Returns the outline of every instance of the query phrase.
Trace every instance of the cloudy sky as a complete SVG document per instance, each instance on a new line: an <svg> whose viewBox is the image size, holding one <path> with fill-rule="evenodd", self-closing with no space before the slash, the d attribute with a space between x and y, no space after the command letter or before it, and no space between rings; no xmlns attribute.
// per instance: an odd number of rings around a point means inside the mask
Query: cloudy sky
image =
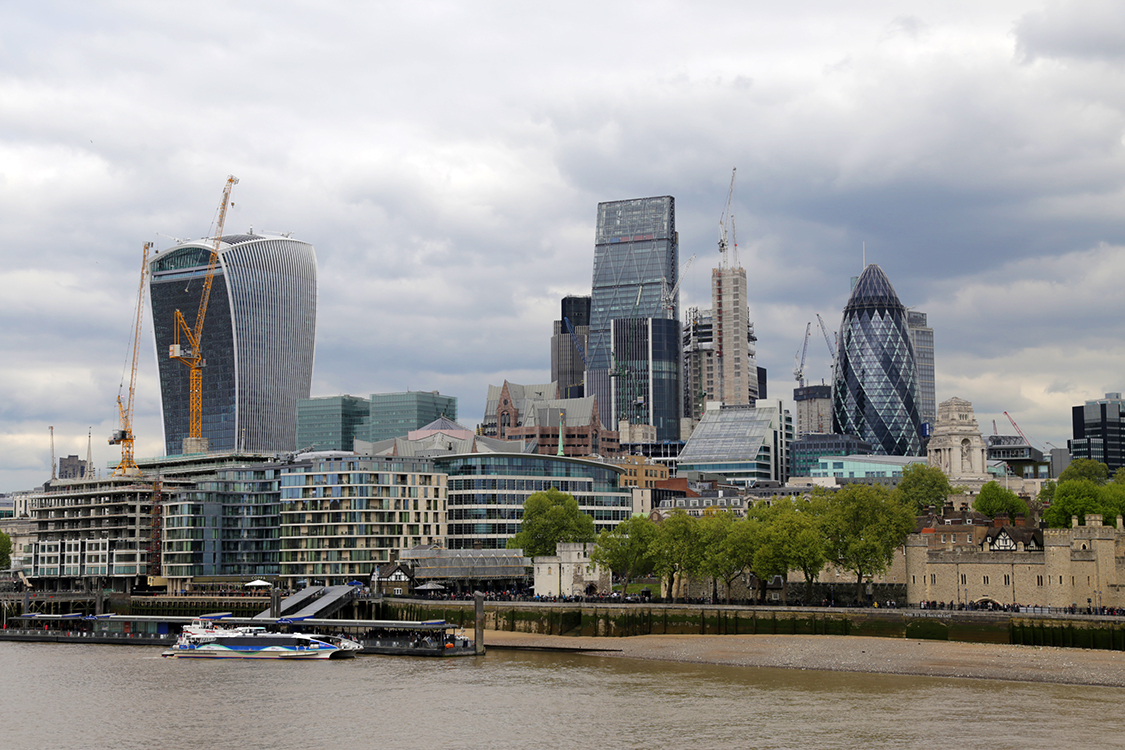
<svg viewBox="0 0 1125 750"><path fill-rule="evenodd" d="M547 381L551 327L561 295L589 293L597 202L662 194L676 196L682 258L698 253L682 284L681 305L709 305L709 277L732 167L738 167L733 214L771 396L790 395L795 352L817 311L835 328L863 253L887 272L904 303L926 312L935 331L938 400L958 396L973 401L983 431L1009 433L1006 410L1036 443L1066 446L1071 406L1125 387L1121 286L1125 263L1125 6L1118 2L696 2L473 2L0 2L0 492L29 488L50 476L49 424L55 427L56 453L85 456L89 430L100 467L120 456L107 442L126 368L143 243L164 247L207 234L227 173L240 177L226 230L292 232L318 249L320 292L314 395L432 389L458 396L462 423L480 421L488 383ZM137 455L158 455L163 449L151 321L145 320L136 407ZM805 371L812 382L829 377L828 349L814 338Z"/></svg>

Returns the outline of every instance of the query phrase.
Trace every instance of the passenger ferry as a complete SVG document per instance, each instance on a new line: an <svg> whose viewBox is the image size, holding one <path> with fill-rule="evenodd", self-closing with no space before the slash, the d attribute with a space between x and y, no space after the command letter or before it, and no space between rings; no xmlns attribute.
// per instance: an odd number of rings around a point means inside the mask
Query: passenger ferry
<svg viewBox="0 0 1125 750"><path fill-rule="evenodd" d="M176 642L161 655L166 657L189 658L283 659L290 660L352 658L362 649L361 644L346 638L330 635L312 635L301 633L270 633L264 627L256 626L223 627L212 620L197 618L184 628Z"/></svg>

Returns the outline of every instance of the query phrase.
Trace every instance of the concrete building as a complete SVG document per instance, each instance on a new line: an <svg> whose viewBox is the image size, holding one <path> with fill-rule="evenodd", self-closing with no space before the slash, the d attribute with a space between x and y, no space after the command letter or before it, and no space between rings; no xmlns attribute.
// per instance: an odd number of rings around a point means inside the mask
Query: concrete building
<svg viewBox="0 0 1125 750"><path fill-rule="evenodd" d="M202 384L202 434L208 450L292 451L296 448L296 412L298 400L310 396L316 329L317 269L313 246L290 238L247 234L222 237L201 340L202 353L206 360ZM190 418L189 389L190 368L168 356L175 338L175 314L178 309L193 326L212 251L211 239L183 243L158 254L149 261L150 295L160 383L165 449L169 456L183 452L183 440L189 436Z"/></svg>
<svg viewBox="0 0 1125 750"><path fill-rule="evenodd" d="M1125 403L1120 392L1110 392L1102 399L1086 401L1084 405L1072 407L1072 439L1067 442L1071 460L1083 458L1099 461L1108 465L1111 476L1117 469L1125 467L1125 454L1122 449L1125 442Z"/></svg>
<svg viewBox="0 0 1125 750"><path fill-rule="evenodd" d="M320 451L332 450L352 451L355 439L368 440L370 435L369 425L371 409L370 399L348 395L300 399L297 404L297 447Z"/></svg>
<svg viewBox="0 0 1125 750"><path fill-rule="evenodd" d="M987 460L991 463L999 461L1005 464L1009 473L1019 477L1033 479L1047 479L1051 477L1051 461L1042 451L1029 444L1025 437L1017 435L990 435L986 437Z"/></svg>
<svg viewBox="0 0 1125 750"><path fill-rule="evenodd" d="M811 433L830 434L832 427L832 390L830 386L822 384L794 388L793 395L795 406L795 437L799 439Z"/></svg>
<svg viewBox="0 0 1125 750"><path fill-rule="evenodd" d="M590 554L594 546L592 543L558 543L556 555L533 558L534 592L539 597L564 597L593 596L599 594L609 594L612 590L612 580L610 572L602 569L590 561Z"/></svg>
<svg viewBox="0 0 1125 750"><path fill-rule="evenodd" d="M712 269L712 312L715 349L719 367L720 383L720 401L727 405L753 405L759 396L756 357L756 344L757 340L749 313L746 271L739 265L735 266L727 265L728 260L724 257L722 267Z"/></svg>
<svg viewBox="0 0 1125 750"><path fill-rule="evenodd" d="M648 459L643 456L629 455L612 459L610 462L624 469L624 473L620 479L620 487L651 489L657 487L659 483L666 481L669 477L669 470L667 466Z"/></svg>
<svg viewBox="0 0 1125 750"><path fill-rule="evenodd" d="M678 292L665 300L665 294L676 287L679 273L678 242L675 220L675 200L670 195L599 203L598 207L593 268L586 394L596 397L606 423L613 427L618 419L628 418L612 411L612 321L621 318L654 318L679 319ZM677 405L660 409L670 412L678 412L679 393L676 393Z"/></svg>
<svg viewBox="0 0 1125 750"><path fill-rule="evenodd" d="M858 278L845 308L840 331L834 376L833 432L854 435L872 444L876 453L901 456L913 456L921 453L921 426L915 357L906 320L906 311L885 273L875 264L867 266Z"/></svg>
<svg viewBox="0 0 1125 750"><path fill-rule="evenodd" d="M711 404L681 452L678 462L677 473L694 471L720 475L733 484L745 486L761 481L785 482L789 474L789 445L793 436L792 417L780 400L767 404L760 399L757 406L726 406Z"/></svg>
<svg viewBox="0 0 1125 750"><path fill-rule="evenodd" d="M58 479L71 479L94 478L92 474L94 467L88 467L86 461L81 459L76 455L70 455L66 457L60 457L58 461ZM89 472L90 476L86 476Z"/></svg>
<svg viewBox="0 0 1125 750"><path fill-rule="evenodd" d="M568 296L563 298L561 305L562 317L554 322L551 344L551 380L558 384L559 394L566 398L580 398L585 396L585 369L584 354L588 347L591 296Z"/></svg>
<svg viewBox="0 0 1125 750"><path fill-rule="evenodd" d="M720 400L721 377L717 367L717 359L714 341L713 318L711 311L692 307L686 311L682 334L683 390L683 418L689 425L685 438L702 417L707 402Z"/></svg>
<svg viewBox="0 0 1125 750"><path fill-rule="evenodd" d="M987 469L987 449L981 435L971 402L955 397L941 403L938 410L938 417L928 444L927 454L929 465L939 467L954 485L977 484L977 488L990 479Z"/></svg>
<svg viewBox="0 0 1125 750"><path fill-rule="evenodd" d="M373 442L404 436L412 430L418 429L442 417L457 421L457 397L441 395L437 390L374 394L370 396L370 410L368 420L368 433L364 439Z"/></svg>

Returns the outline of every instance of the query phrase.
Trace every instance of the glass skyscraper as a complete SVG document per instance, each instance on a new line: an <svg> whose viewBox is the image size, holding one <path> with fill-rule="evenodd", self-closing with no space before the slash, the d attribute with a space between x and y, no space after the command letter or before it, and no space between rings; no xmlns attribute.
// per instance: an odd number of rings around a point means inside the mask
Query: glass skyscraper
<svg viewBox="0 0 1125 750"><path fill-rule="evenodd" d="M624 403L613 406L611 381L614 364L612 349L611 321L621 318L658 318L678 320L678 292L667 303L662 299L664 291L674 289L678 278L678 238L675 226L674 197L664 196L599 203L593 269L586 395L595 395L603 421L612 430L624 415L611 412L611 408L624 408ZM675 403L668 407L678 415L680 395L675 393Z"/></svg>
<svg viewBox="0 0 1125 750"><path fill-rule="evenodd" d="M205 363L202 386L202 437L208 440L210 451L283 451L296 449L296 408L298 399L309 398L314 354L317 292L317 270L314 246L291 238L250 235L230 235L222 237L201 343ZM169 357L169 349L174 340L174 314L178 308L193 327L211 252L211 239L184 243L156 255L149 263L152 312L160 382L166 454L181 454L183 439L189 435L189 367Z"/></svg>
<svg viewBox="0 0 1125 750"><path fill-rule="evenodd" d="M656 427L658 441L675 440L679 438L680 358L680 327L678 321L665 318L618 318L611 322L613 349L617 363L617 376L613 378L613 412L617 418L626 420L633 424L651 425Z"/></svg>
<svg viewBox="0 0 1125 750"><path fill-rule="evenodd" d="M875 453L900 456L920 455L921 449L921 423L918 402L918 386L915 357L907 324L906 311L886 275L877 265L871 264L860 275L845 307L840 332L834 377L833 400L834 432L858 437L870 443Z"/></svg>

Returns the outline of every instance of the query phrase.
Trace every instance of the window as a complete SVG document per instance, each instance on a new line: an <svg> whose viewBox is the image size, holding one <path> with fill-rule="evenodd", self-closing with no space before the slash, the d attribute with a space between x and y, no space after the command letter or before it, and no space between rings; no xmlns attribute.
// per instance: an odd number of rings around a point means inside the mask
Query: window
<svg viewBox="0 0 1125 750"><path fill-rule="evenodd" d="M967 575L965 574L961 574L960 577L960 581L961 585L966 585L967 583Z"/></svg>
<svg viewBox="0 0 1125 750"><path fill-rule="evenodd" d="M930 581L931 585L936 585L936 574L930 574Z"/></svg>
<svg viewBox="0 0 1125 750"><path fill-rule="evenodd" d="M1010 575L1005 573L1004 578L1004 585L1006 586L1010 586Z"/></svg>
<svg viewBox="0 0 1125 750"><path fill-rule="evenodd" d="M1038 575L1040 576L1037 576L1037 586L1042 587L1044 584L1044 578L1042 575Z"/></svg>
<svg viewBox="0 0 1125 750"><path fill-rule="evenodd" d="M983 584L988 586L989 582L989 576L985 575L984 577L983 575Z"/></svg>

